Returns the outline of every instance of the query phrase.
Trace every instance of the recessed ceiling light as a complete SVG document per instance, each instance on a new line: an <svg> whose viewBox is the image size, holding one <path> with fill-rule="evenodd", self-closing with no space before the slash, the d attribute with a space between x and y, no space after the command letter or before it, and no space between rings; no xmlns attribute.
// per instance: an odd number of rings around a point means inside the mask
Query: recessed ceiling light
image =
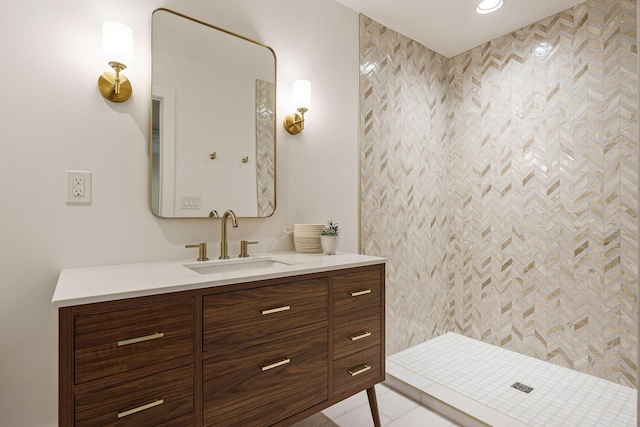
<svg viewBox="0 0 640 427"><path fill-rule="evenodd" d="M486 14L491 13L499 9L503 4L503 0L483 0L477 5L476 12L480 14Z"/></svg>

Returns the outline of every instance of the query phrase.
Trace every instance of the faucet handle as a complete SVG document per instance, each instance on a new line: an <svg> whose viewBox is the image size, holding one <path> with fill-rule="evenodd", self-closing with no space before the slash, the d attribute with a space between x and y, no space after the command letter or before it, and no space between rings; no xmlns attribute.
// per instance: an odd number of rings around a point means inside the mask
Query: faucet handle
<svg viewBox="0 0 640 427"><path fill-rule="evenodd" d="M185 245L185 248L199 248L199 256L196 261L206 261L208 260L207 253L207 243L199 243L197 244Z"/></svg>
<svg viewBox="0 0 640 427"><path fill-rule="evenodd" d="M239 257L249 257L248 250L248 245L251 244L257 244L260 242L256 241L250 241L242 240L241 243L241 249Z"/></svg>

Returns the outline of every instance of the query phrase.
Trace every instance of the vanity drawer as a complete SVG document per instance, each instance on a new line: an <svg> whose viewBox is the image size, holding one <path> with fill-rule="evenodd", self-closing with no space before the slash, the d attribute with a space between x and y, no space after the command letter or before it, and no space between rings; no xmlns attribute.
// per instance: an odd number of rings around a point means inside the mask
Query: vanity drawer
<svg viewBox="0 0 640 427"><path fill-rule="evenodd" d="M94 426L98 427L130 425L141 426L163 426L194 425L193 386L194 374L192 365L182 367L145 377L109 388L77 395L75 399L75 426Z"/></svg>
<svg viewBox="0 0 640 427"><path fill-rule="evenodd" d="M334 359L338 359L374 346L379 346L381 342L381 323L380 312L352 320L340 322L336 321L333 337L334 349Z"/></svg>
<svg viewBox="0 0 640 427"><path fill-rule="evenodd" d="M311 324L327 320L328 280L325 278L304 280L270 286L206 296L203 299L203 349L206 351Z"/></svg>
<svg viewBox="0 0 640 427"><path fill-rule="evenodd" d="M203 363L203 388L204 426L251 426L262 427L270 425L322 402L328 399L328 371L327 328L324 327L301 333L279 334L281 338L265 344L207 359Z"/></svg>
<svg viewBox="0 0 640 427"><path fill-rule="evenodd" d="M338 317L370 309L380 309L381 305L382 273L379 267L364 269L350 273L337 275L333 277L334 313L334 317Z"/></svg>
<svg viewBox="0 0 640 427"><path fill-rule="evenodd" d="M111 311L88 314L75 315L75 380L76 384L152 365L169 360L193 354L194 306L193 298L135 306Z"/></svg>
<svg viewBox="0 0 640 427"><path fill-rule="evenodd" d="M355 392L372 386L376 383L384 380L381 367L381 352L380 347L374 347L335 361L333 374L334 382L334 397L347 392L351 394Z"/></svg>

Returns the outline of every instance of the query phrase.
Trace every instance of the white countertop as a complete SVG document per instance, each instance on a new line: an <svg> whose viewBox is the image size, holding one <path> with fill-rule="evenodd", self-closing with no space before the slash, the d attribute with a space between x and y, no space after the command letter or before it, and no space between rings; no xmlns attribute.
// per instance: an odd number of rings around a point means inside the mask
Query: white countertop
<svg viewBox="0 0 640 427"><path fill-rule="evenodd" d="M193 259L72 269L66 269L61 271L52 300L53 307L62 307L115 300L181 291L253 281L328 271L340 268L347 268L386 263L386 258L340 252L335 255L311 254L304 254L292 252L280 252L280 253L252 255L248 258L230 260L221 262L234 262L248 260L275 259L288 265L277 263L271 267L201 274L184 266L217 264L222 261L215 259L198 263Z"/></svg>

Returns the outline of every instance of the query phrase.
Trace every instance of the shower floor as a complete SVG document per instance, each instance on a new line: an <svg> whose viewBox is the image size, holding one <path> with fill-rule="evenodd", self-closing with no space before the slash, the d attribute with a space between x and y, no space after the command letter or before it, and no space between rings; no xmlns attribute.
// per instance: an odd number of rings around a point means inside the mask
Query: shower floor
<svg viewBox="0 0 640 427"><path fill-rule="evenodd" d="M637 390L562 367L453 333L447 333L421 344L387 357L386 365L387 377L386 384L463 426L486 426L503 427L534 426L538 427L569 426L637 427ZM511 387L519 382L518 388Z"/></svg>

